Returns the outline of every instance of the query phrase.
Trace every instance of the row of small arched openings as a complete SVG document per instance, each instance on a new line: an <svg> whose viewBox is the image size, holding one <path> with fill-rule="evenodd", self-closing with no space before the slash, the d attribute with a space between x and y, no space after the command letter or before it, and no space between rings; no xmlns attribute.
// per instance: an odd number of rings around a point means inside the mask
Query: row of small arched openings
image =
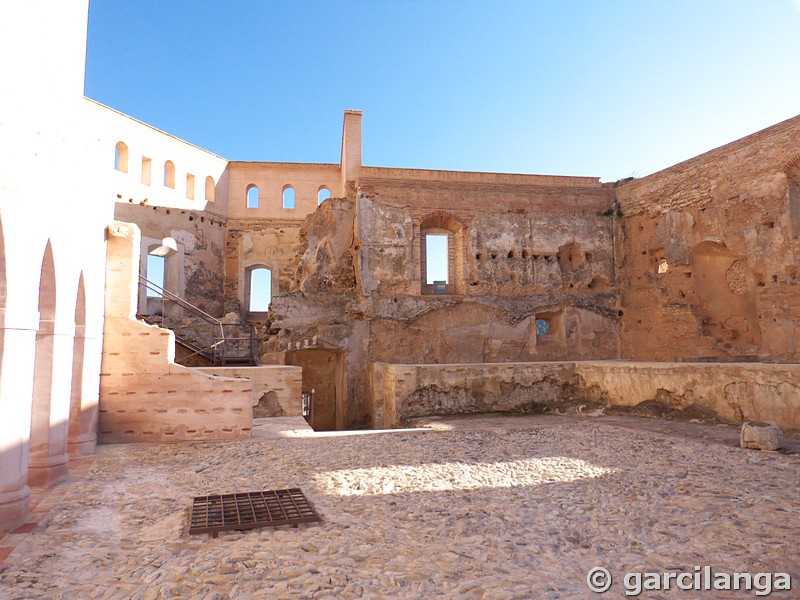
<svg viewBox="0 0 800 600"><path fill-rule="evenodd" d="M249 184L246 189L246 208L253 209L259 208L260 198L260 192L258 186L254 184ZM282 188L282 207L285 209L294 209L296 205L295 202L295 190L292 185L288 184ZM324 185L319 187L317 194L317 206L325 200L331 197L330 190Z"/></svg>
<svg viewBox="0 0 800 600"><path fill-rule="evenodd" d="M126 144L121 141L115 145L114 167L117 171L129 173L129 150ZM176 189L176 173L175 164L170 160L165 160L163 167L163 176L162 183L165 188ZM148 186L152 185L152 160L148 157L142 156L141 183ZM205 179L204 200L211 202L215 201L215 182L213 176L207 176ZM195 174L186 173L186 199L195 200Z"/></svg>

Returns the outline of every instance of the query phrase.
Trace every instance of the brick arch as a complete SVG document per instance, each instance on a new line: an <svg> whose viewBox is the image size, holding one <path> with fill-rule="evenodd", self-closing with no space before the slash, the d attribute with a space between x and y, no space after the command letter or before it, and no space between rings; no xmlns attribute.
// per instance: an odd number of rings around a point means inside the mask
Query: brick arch
<svg viewBox="0 0 800 600"><path fill-rule="evenodd" d="M443 211L437 211L423 216L420 220L420 229L423 230L437 228L446 230L455 233L465 228L467 224L462 220L453 214Z"/></svg>
<svg viewBox="0 0 800 600"><path fill-rule="evenodd" d="M785 173L789 174L790 171L797 171L800 167L800 152L793 157L784 163L781 170Z"/></svg>

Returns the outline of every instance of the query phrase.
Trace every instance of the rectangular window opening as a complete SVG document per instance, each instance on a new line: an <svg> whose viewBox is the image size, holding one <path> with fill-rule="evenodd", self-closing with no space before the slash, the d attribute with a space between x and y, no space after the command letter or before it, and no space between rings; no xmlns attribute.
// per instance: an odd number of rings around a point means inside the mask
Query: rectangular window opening
<svg viewBox="0 0 800 600"><path fill-rule="evenodd" d="M165 257L157 256L151 254L147 256L146 275L146 279L162 289L165 287L165 273L166 261ZM158 291L147 286L147 297L160 297L163 295Z"/></svg>
<svg viewBox="0 0 800 600"><path fill-rule="evenodd" d="M141 183L144 185L150 186L151 184L152 162L150 158L144 157L142 159L142 164Z"/></svg>
<svg viewBox="0 0 800 600"><path fill-rule="evenodd" d="M248 308L249 312L267 312L271 303L271 271L266 268L257 268L250 271L250 280Z"/></svg>
<svg viewBox="0 0 800 600"><path fill-rule="evenodd" d="M426 284L433 285L436 281L440 282L449 283L448 262L448 236L439 234L428 234L425 239L426 253Z"/></svg>
<svg viewBox="0 0 800 600"><path fill-rule="evenodd" d="M195 178L193 174L187 173L186 178L186 198L190 200L195 200Z"/></svg>
<svg viewBox="0 0 800 600"><path fill-rule="evenodd" d="M536 328L536 332L537 336L546 336L550 334L550 323L548 319L540 318L536 318L535 322Z"/></svg>

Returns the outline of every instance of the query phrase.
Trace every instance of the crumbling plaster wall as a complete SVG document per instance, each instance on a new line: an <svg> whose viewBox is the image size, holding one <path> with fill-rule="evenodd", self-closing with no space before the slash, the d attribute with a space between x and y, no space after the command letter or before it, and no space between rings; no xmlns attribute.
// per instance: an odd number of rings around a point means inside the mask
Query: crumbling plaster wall
<svg viewBox="0 0 800 600"><path fill-rule="evenodd" d="M798 361L800 353L796 340L800 306L797 273L798 242L793 228L787 174L800 156L800 117L794 118L645 178L621 183L616 192L621 215L616 237L619 287L624 314L622 332L622 357L637 360L745 360Z"/></svg>
<svg viewBox="0 0 800 600"><path fill-rule="evenodd" d="M452 230L462 228L460 247L456 248L462 281L456 283L460 295L476 296L565 295L575 297L609 290L615 279L611 244L613 188L590 178L443 172L364 168L358 183L357 246L360 253L360 286L366 295L377 289L385 294L402 293L419 296L422 262L420 241L421 229L431 220Z"/></svg>
<svg viewBox="0 0 800 600"><path fill-rule="evenodd" d="M300 233L301 257L289 294L274 298L270 316L274 335L261 347L264 352L278 352L309 345L346 350L347 394L345 426L362 425L370 421L367 367L373 361L446 363L617 358L619 312L614 287L612 224L613 189L591 179L366 169L373 176L358 181L356 198L329 200L307 219ZM420 279L421 229L431 214L436 222L459 228L460 293L425 296ZM536 318L548 319L552 330L547 336L536 334Z"/></svg>
<svg viewBox="0 0 800 600"><path fill-rule="evenodd" d="M138 223L146 246L166 237L174 238L182 255L173 267L180 266L181 274L173 273L172 284L166 288L213 315L220 316L222 309L223 261L228 202L229 173L227 160L89 99L83 99L88 128L97 136L97 144L104 150L96 165L106 191L106 197L114 202L114 216L120 221ZM115 147L124 143L124 153L115 164ZM165 171L167 163L172 165L172 178L168 178ZM146 255L148 247L142 247L142 254Z"/></svg>
<svg viewBox="0 0 800 600"><path fill-rule="evenodd" d="M300 255L304 247L300 239L309 232L301 230L305 217L318 211L318 195L321 189L327 189L332 196L341 196L342 185L340 165L325 164L243 162L231 162L228 167L227 190L230 201L227 243L225 253L225 282L224 293L225 313L234 312L246 317L245 294L245 272L248 267L265 266L272 271L272 297L292 289L292 281L301 262ZM282 194L287 185L295 190L295 204L293 208L284 208ZM258 187L258 207L248 207L247 191L252 186Z"/></svg>
<svg viewBox="0 0 800 600"><path fill-rule="evenodd" d="M256 266L268 267L272 273L272 297L290 289L293 276L299 262L300 247L300 231L303 221L244 219L229 220L225 249L224 272L224 313L234 312L245 318L247 310L245 299L245 287L246 268Z"/></svg>
<svg viewBox="0 0 800 600"><path fill-rule="evenodd" d="M82 97L86 118L85 125L104 152L96 166L97 173L108 174L104 181L108 188L108 198L118 202L205 212L220 217L228 214L228 164L227 160L90 99ZM120 141L126 149L125 155L115 170L115 148ZM166 177L165 168L168 161L173 166L172 182Z"/></svg>

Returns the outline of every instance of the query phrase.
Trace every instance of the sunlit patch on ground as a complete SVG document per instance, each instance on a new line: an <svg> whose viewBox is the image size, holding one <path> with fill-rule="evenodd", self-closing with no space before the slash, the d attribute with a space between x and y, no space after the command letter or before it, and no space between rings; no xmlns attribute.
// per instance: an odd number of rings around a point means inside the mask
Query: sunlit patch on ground
<svg viewBox="0 0 800 600"><path fill-rule="evenodd" d="M315 482L320 489L343 496L385 494L426 491L469 490L488 488L528 487L551 483L563 483L598 477L616 472L616 470L593 465L583 460L558 456L476 464L451 462L416 465L404 465L350 469L331 471L318 475Z"/></svg>

